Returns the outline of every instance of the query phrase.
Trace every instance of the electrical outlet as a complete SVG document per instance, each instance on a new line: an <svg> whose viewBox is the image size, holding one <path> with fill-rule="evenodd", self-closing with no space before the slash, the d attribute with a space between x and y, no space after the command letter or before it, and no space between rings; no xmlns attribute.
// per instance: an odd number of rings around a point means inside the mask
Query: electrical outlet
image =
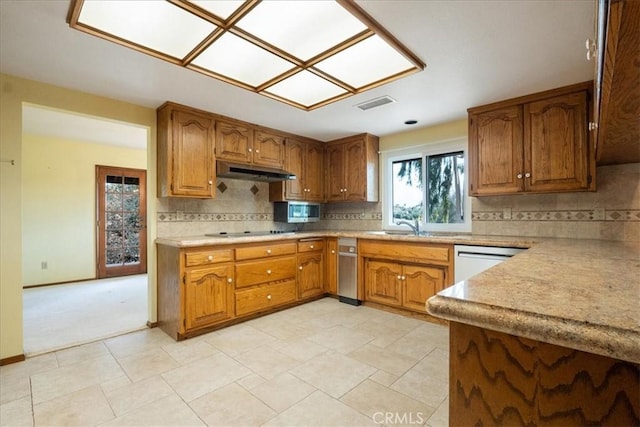
<svg viewBox="0 0 640 427"><path fill-rule="evenodd" d="M48 262L46 261L42 261L41 264L41 269L44 270L48 269Z"/></svg>

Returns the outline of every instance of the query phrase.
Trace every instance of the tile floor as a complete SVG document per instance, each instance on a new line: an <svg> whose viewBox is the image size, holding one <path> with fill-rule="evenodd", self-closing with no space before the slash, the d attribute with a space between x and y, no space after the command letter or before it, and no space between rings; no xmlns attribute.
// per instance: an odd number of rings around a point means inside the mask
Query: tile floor
<svg viewBox="0 0 640 427"><path fill-rule="evenodd" d="M442 326L366 307L354 307L326 298L181 342L175 342L159 329L147 329L84 345L29 358L24 362L0 367L0 424L10 426L143 426L342 426L411 425L446 426L448 422L448 329Z"/></svg>

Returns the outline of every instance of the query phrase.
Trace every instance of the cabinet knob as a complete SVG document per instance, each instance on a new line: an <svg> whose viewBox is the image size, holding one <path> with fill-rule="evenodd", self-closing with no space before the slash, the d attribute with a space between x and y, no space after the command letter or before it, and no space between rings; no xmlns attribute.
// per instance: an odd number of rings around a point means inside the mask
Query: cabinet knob
<svg viewBox="0 0 640 427"><path fill-rule="evenodd" d="M208 183L209 185L213 185L213 181L211 180L209 180Z"/></svg>
<svg viewBox="0 0 640 427"><path fill-rule="evenodd" d="M249 148L248 151L249 152L251 153L252 152L252 148Z"/></svg>
<svg viewBox="0 0 640 427"><path fill-rule="evenodd" d="M335 254L336 253L335 250L331 250L331 254Z"/></svg>
<svg viewBox="0 0 640 427"><path fill-rule="evenodd" d="M272 253L271 249L267 249L266 252L267 254L271 254Z"/></svg>
<svg viewBox="0 0 640 427"><path fill-rule="evenodd" d="M267 294L267 300L271 300L272 298L273 297L269 294L268 296Z"/></svg>
<svg viewBox="0 0 640 427"><path fill-rule="evenodd" d="M213 260L213 256L211 255L208 256L208 261L212 261Z"/></svg>
<svg viewBox="0 0 640 427"><path fill-rule="evenodd" d="M529 173L525 173L525 177L528 178L532 177L531 176L531 174Z"/></svg>
<svg viewBox="0 0 640 427"><path fill-rule="evenodd" d="M303 270L303 266L299 266L299 270Z"/></svg>
<svg viewBox="0 0 640 427"><path fill-rule="evenodd" d="M523 176L520 172L518 175L517 173L517 178L520 179L522 179Z"/></svg>
<svg viewBox="0 0 640 427"><path fill-rule="evenodd" d="M399 280L401 280L402 276L400 275L398 275L397 278Z"/></svg>
<svg viewBox="0 0 640 427"><path fill-rule="evenodd" d="M270 269L265 272L269 275L271 275L272 271Z"/></svg>
<svg viewBox="0 0 640 427"><path fill-rule="evenodd" d="M229 278L227 279L228 283L232 283L233 281L233 279L231 278Z"/></svg>
<svg viewBox="0 0 640 427"><path fill-rule="evenodd" d="M402 275L404 276L401 276L401 280L406 280L406 276Z"/></svg>
<svg viewBox="0 0 640 427"><path fill-rule="evenodd" d="M257 149L256 148L255 153L259 153L259 149Z"/></svg>
<svg viewBox="0 0 640 427"><path fill-rule="evenodd" d="M314 249L314 245L310 245L310 249Z"/></svg>

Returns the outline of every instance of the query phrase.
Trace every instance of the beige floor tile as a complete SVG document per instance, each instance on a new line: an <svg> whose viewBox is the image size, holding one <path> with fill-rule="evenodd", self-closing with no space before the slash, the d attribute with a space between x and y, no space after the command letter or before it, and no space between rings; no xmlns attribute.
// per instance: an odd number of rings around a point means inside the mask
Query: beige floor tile
<svg viewBox="0 0 640 427"><path fill-rule="evenodd" d="M449 347L449 330L447 326L426 322L421 325L407 334L406 338L418 340L438 347L443 350L448 351Z"/></svg>
<svg viewBox="0 0 640 427"><path fill-rule="evenodd" d="M432 408L437 408L448 395L448 391L449 383L428 376L414 368L409 371L402 376L394 383L390 387L391 389L402 393L415 399L425 403Z"/></svg>
<svg viewBox="0 0 640 427"><path fill-rule="evenodd" d="M355 327L354 329L362 333L373 336L375 338L370 343L380 347L385 347L409 333L404 323L396 324L392 319L385 322L371 321L373 322L365 322Z"/></svg>
<svg viewBox="0 0 640 427"><path fill-rule="evenodd" d="M424 375L438 380L442 382L448 382L449 378L449 353L439 348L436 348L415 365L414 369Z"/></svg>
<svg viewBox="0 0 640 427"><path fill-rule="evenodd" d="M174 343L175 341L158 328L153 328L134 332L103 341L115 358L120 358L132 355L136 353L142 352L158 348L164 345Z"/></svg>
<svg viewBox="0 0 640 427"><path fill-rule="evenodd" d="M264 346L250 350L235 357L234 359L250 369L255 373L266 379L271 379L284 372L300 364L300 361L286 355L268 346Z"/></svg>
<svg viewBox="0 0 640 427"><path fill-rule="evenodd" d="M260 385L267 381L266 379L255 373L252 373L238 380L235 382L247 390L250 390Z"/></svg>
<svg viewBox="0 0 640 427"><path fill-rule="evenodd" d="M378 371L369 377L369 379L378 383L386 387L390 386L393 383L398 380L399 376L386 372L382 370L378 370Z"/></svg>
<svg viewBox="0 0 640 427"><path fill-rule="evenodd" d="M167 384L163 378L158 375L138 382L120 387L107 390L103 387L104 392L116 416L119 416L127 412L138 408L162 398L166 397L175 393L171 387Z"/></svg>
<svg viewBox="0 0 640 427"><path fill-rule="evenodd" d="M274 417L278 414L243 388L233 383L209 393L191 402L190 406L207 425L212 426L258 426Z"/></svg>
<svg viewBox="0 0 640 427"><path fill-rule="evenodd" d="M389 424L401 426L418 425L424 424L434 411L434 408L411 398L401 393L388 389L388 388L370 380L366 380L342 397L340 401L346 404L364 414L379 424Z"/></svg>
<svg viewBox="0 0 640 427"><path fill-rule="evenodd" d="M29 358L24 361L3 366L0 366L0 404L2 404L28 396L31 394L30 376L34 374L58 368L58 363L54 353Z"/></svg>
<svg viewBox="0 0 640 427"><path fill-rule="evenodd" d="M285 411L265 424L263 426L305 426L310 427L314 426L325 427L329 426L336 427L343 427L373 426L377 425L369 418L337 400L320 391L316 391L300 402Z"/></svg>
<svg viewBox="0 0 640 427"><path fill-rule="evenodd" d="M154 427L164 426L171 427L194 426L203 426L205 425L187 404L181 399L177 395L173 394L126 413L103 425L104 426L112 426L141 427L145 426Z"/></svg>
<svg viewBox="0 0 640 427"><path fill-rule="evenodd" d="M251 326L243 324L238 324L212 333L208 335L205 341L228 355L233 357L246 351L254 349L275 340L277 338Z"/></svg>
<svg viewBox="0 0 640 427"><path fill-rule="evenodd" d="M251 393L256 396L274 410L279 413L284 411L310 394L317 390L314 387L288 373L284 373L251 389Z"/></svg>
<svg viewBox="0 0 640 427"><path fill-rule="evenodd" d="M440 405L427 421L426 426L433 427L449 427L449 400L447 397Z"/></svg>
<svg viewBox="0 0 640 427"><path fill-rule="evenodd" d="M174 359L161 348L154 349L137 353L119 359L119 363L131 380L134 382L160 374L167 372L180 366Z"/></svg>
<svg viewBox="0 0 640 427"><path fill-rule="evenodd" d="M124 375L126 375L112 356L104 356L66 366L32 375L31 380L33 403L37 404L95 385L105 382Z"/></svg>
<svg viewBox="0 0 640 427"><path fill-rule="evenodd" d="M345 354L349 353L373 340L375 337L371 335L352 330L343 326L336 326L329 329L323 330L309 337L308 339L318 344Z"/></svg>
<svg viewBox="0 0 640 427"><path fill-rule="evenodd" d="M304 338L302 339L292 339L284 341L281 340L268 344L280 352L300 361L307 361L314 357L327 351L328 348Z"/></svg>
<svg viewBox="0 0 640 427"><path fill-rule="evenodd" d="M185 401L189 402L208 393L231 383L252 373L248 368L223 353L219 353L207 358L199 360L165 373L162 376L169 384Z"/></svg>
<svg viewBox="0 0 640 427"><path fill-rule="evenodd" d="M171 343L162 346L163 351L164 350L181 365L187 364L203 358L211 356L219 352L219 351L202 339L192 339L184 341Z"/></svg>
<svg viewBox="0 0 640 427"><path fill-rule="evenodd" d="M391 350L379 347L372 344L368 344L348 354L352 358L390 373L399 376L403 374L416 364L418 360L405 355L396 353Z"/></svg>
<svg viewBox="0 0 640 427"><path fill-rule="evenodd" d="M435 349L436 345L431 343L426 339L411 337L408 334L385 346L397 353L412 357L418 360L424 357Z"/></svg>
<svg viewBox="0 0 640 427"><path fill-rule="evenodd" d="M288 319L279 317L272 319L270 315L250 321L250 326L254 327L259 330L269 335L281 340L300 339L305 338L316 333L316 329L312 328L307 325L298 323L293 323Z"/></svg>
<svg viewBox="0 0 640 427"><path fill-rule="evenodd" d="M65 349L55 352L56 357L60 366L65 366L69 365L92 358L96 358L110 355L110 353L102 341Z"/></svg>
<svg viewBox="0 0 640 427"><path fill-rule="evenodd" d="M106 393L115 389L131 385L133 382L123 372L123 375L119 377L101 383L100 385L105 393Z"/></svg>
<svg viewBox="0 0 640 427"><path fill-rule="evenodd" d="M34 406L34 413L35 425L42 426L86 426L97 425L115 418L109 404L100 387L97 385L83 389L79 390Z"/></svg>
<svg viewBox="0 0 640 427"><path fill-rule="evenodd" d="M336 352L329 352L318 356L291 370L290 373L337 399L374 373L377 369L369 365L362 363L344 355Z"/></svg>
<svg viewBox="0 0 640 427"><path fill-rule="evenodd" d="M30 395L22 398L0 405L0 426L24 427L29 426L33 426L33 415Z"/></svg>

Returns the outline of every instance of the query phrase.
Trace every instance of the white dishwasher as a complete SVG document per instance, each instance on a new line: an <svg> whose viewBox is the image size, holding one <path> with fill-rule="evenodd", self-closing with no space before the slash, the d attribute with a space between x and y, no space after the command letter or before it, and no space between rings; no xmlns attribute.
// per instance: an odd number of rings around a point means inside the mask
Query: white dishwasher
<svg viewBox="0 0 640 427"><path fill-rule="evenodd" d="M455 275L454 279L456 283L467 279L525 250L521 248L480 246L456 245L454 247L455 259L454 263L455 269L454 273Z"/></svg>

